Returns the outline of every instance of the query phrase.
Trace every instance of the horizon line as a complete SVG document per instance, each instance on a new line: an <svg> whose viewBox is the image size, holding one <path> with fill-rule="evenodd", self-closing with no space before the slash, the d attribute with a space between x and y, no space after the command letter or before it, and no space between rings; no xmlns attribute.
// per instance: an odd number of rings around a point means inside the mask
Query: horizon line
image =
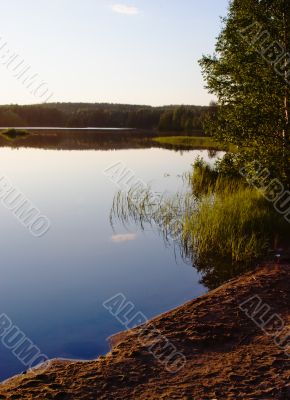
<svg viewBox="0 0 290 400"><path fill-rule="evenodd" d="M96 102L74 101L53 101L55 102L35 103L6 103L0 104L0 107L5 106L41 106L59 104L77 104L100 105L115 105L130 106L158 108L167 107L177 107L181 106L188 107L208 107L210 106L210 102L207 104L193 104L179 103L175 103L159 105L155 105L136 103L129 103L107 102Z"/></svg>

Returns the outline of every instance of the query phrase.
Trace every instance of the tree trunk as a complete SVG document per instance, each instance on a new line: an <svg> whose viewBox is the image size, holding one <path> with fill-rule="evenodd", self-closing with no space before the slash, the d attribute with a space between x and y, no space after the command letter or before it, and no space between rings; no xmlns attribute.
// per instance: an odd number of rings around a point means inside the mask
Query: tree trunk
<svg viewBox="0 0 290 400"><path fill-rule="evenodd" d="M289 133L290 123L289 119L290 113L290 104L289 85L288 80L289 82L289 72L288 57L286 56L285 59L285 101L284 105L285 117L285 139L289 141ZM284 11L283 15L284 25L284 41L285 51L286 55L290 54L290 1L288 0L284 0Z"/></svg>
<svg viewBox="0 0 290 400"><path fill-rule="evenodd" d="M290 0L284 0L283 5L283 14L284 36L285 60L285 84L284 107L284 119L283 142L283 160L285 173L288 183L290 180L290 173L288 164L287 155L289 149L290 139L290 97L289 70L288 57L290 53Z"/></svg>

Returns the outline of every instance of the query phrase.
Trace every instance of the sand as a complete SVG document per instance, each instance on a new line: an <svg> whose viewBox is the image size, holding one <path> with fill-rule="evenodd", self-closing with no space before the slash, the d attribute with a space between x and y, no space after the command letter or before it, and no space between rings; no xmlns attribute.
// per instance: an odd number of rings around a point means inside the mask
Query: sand
<svg viewBox="0 0 290 400"><path fill-rule="evenodd" d="M289 311L290 291L290 265L267 265L229 282L201 297L154 319L143 326L116 336L111 341L114 347L107 355L90 362L80 362L53 360L48 369L31 372L11 379L0 385L0 399L98 399L126 400L131 399L192 399L196 400L231 399L245 399L277 400L290 399L289 369L290 359L287 353L287 345L290 354L290 340L279 347L274 338L280 331L281 327L268 323L266 331L261 328L262 312L256 314L254 319L260 321L259 327L248 315L253 317L253 307L249 307L248 299L257 295L261 300L261 306L269 306L264 322L275 314L279 315L279 321L285 322L284 333L290 332L290 315ZM167 353L162 355L163 343L168 343L176 352L176 360L181 353L186 359L185 365L176 365L166 358ZM241 309L241 303L247 302Z"/></svg>

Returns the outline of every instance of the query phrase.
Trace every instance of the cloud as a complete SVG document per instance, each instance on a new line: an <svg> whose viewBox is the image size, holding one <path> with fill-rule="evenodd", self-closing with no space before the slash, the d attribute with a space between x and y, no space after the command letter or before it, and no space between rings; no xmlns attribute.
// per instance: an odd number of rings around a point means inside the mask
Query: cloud
<svg viewBox="0 0 290 400"><path fill-rule="evenodd" d="M111 6L111 8L114 12L127 15L131 15L130 16L139 14L139 10L137 7L133 6L131 6L123 4L115 4Z"/></svg>
<svg viewBox="0 0 290 400"><path fill-rule="evenodd" d="M120 243L130 241L136 240L137 236L136 234L116 234L118 235L113 235L111 238L112 241L116 243Z"/></svg>

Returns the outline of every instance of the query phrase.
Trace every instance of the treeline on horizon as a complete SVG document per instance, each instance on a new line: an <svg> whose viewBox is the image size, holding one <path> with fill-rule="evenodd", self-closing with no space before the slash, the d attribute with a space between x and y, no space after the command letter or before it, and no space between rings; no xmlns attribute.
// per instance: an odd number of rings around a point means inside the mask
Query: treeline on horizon
<svg viewBox="0 0 290 400"><path fill-rule="evenodd" d="M213 106L170 106L158 107L131 105L112 104L100 103L48 103L50 104L32 105L8 105L0 106L0 126L4 127L110 127L123 128L154 129L162 131L171 131L189 133L198 132L203 133L203 124L208 115L212 112Z"/></svg>

